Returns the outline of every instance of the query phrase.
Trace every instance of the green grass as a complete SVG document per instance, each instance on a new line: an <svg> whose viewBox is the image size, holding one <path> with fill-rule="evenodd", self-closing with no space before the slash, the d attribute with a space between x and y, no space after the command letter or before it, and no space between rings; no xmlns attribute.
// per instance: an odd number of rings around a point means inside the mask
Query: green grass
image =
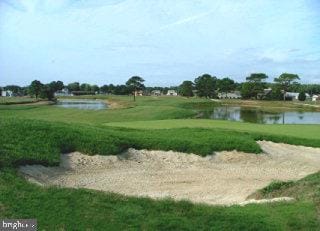
<svg viewBox="0 0 320 231"><path fill-rule="evenodd" d="M60 152L80 151L87 154L115 155L129 148L172 150L203 155L208 155L215 151L236 149L240 151L257 153L261 151L255 141L262 139L280 142L320 147L319 125L263 125L234 122L193 119L197 111L215 106L218 103L207 100L176 97L138 97L138 102L132 102L130 97L97 96L102 100L115 101L124 107L120 109L90 111L60 108L51 106L25 105L0 106L0 218L37 218L41 230L107 230L275 230L319 230L320 180L318 173L296 182L275 182L253 196L257 198L267 198L277 196L293 196L297 198L297 202L227 207L193 204L185 201L177 202L170 200L154 200L143 198L126 197L120 195L89 190L48 187L44 188L27 182L16 172L16 167L22 164L58 165Z"/></svg>
<svg viewBox="0 0 320 231"><path fill-rule="evenodd" d="M197 114L196 110L187 104L193 105L197 102L208 102L207 100L193 99L188 99L177 97L160 97L156 98L148 97L142 97L134 103L130 97L122 97L110 98L101 96L100 98L106 100L115 101L119 104L124 106L126 108L118 109L110 109L95 111L71 109L60 108L55 106L33 105L23 106L25 105L0 106L0 117L30 118L51 121L58 121L68 123L102 124L108 122L130 121L145 120L158 120L172 118L170 119L188 118L192 118ZM209 102L209 105L214 105L214 102ZM98 98L100 97L89 97L92 98Z"/></svg>
<svg viewBox="0 0 320 231"><path fill-rule="evenodd" d="M148 129L152 130L156 129L191 128L219 129L242 132L259 133L263 134L283 136L293 137L307 139L311 139L320 140L319 132L320 130L320 125L287 125L271 124L273 125L265 124L260 124L237 122L220 120L198 119L177 119L175 120L161 120L145 121L123 122L119 123L115 122L107 123L104 124L105 126L120 127L138 129Z"/></svg>
<svg viewBox="0 0 320 231"><path fill-rule="evenodd" d="M320 211L320 172L312 174L300 180L296 181L292 181L282 182L280 181L271 183L270 185L260 190L252 195L251 198L256 198L260 199L264 198L285 197L291 197L296 198L299 200L309 200L315 202L319 211Z"/></svg>
<svg viewBox="0 0 320 231"><path fill-rule="evenodd" d="M198 129L175 129L156 131L113 128L102 128L83 125L73 126L72 124L56 123L51 122L16 119L9 118L0 120L0 138L1 136L0 149L0 166L15 166L28 163L39 163L47 165L56 165L59 161L59 156L61 152L80 151L89 154L93 154L112 155L117 154L131 147L141 149L172 150L203 155L212 154L213 151L230 150L236 149L240 151L251 152L256 153L260 152L260 148L255 142L254 138L247 134L238 134L233 132Z"/></svg>
<svg viewBox="0 0 320 231"><path fill-rule="evenodd" d="M258 205L251 205L244 207L236 206L226 207L195 204L185 201L175 202L171 200L154 200L142 198L127 197L115 194L98 192L90 190L76 189L62 189L53 187L45 188L28 183L12 170L4 169L0 172L0 217L20 218L37 218L40 230L166 230L315 230L320 226L317 219L315 206L311 202L281 203Z"/></svg>
<svg viewBox="0 0 320 231"><path fill-rule="evenodd" d="M1 97L0 95L0 105L7 105L24 104L33 103L38 101L38 100L34 98L24 97Z"/></svg>

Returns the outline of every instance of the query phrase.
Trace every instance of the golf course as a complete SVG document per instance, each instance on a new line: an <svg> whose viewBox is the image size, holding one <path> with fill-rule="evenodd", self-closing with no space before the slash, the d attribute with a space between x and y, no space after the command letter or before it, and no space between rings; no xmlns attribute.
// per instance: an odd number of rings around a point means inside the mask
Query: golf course
<svg viewBox="0 0 320 231"><path fill-rule="evenodd" d="M122 230L318 230L320 226L320 175L319 170L320 124L264 124L202 118L200 112L212 110L222 105L249 104L253 108L259 108L268 111L283 111L318 112L319 108L301 103L274 101L210 100L192 97L142 96L133 101L132 96L114 96L98 95L61 98L57 100L93 100L105 103L107 108L99 110L85 110L35 102L7 105L3 103L0 108L0 217L21 218L37 218L39 230L83 230ZM291 198L287 200L270 201L266 203L241 203L252 200L256 201L274 198ZM185 174L195 182L186 182ZM159 187L155 189L152 176ZM67 169L64 164L69 164Z"/></svg>

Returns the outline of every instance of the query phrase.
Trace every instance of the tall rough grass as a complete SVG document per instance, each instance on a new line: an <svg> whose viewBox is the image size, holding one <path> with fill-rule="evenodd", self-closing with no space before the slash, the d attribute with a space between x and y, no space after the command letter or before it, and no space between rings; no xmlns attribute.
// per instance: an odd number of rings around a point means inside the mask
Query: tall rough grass
<svg viewBox="0 0 320 231"><path fill-rule="evenodd" d="M0 133L0 165L5 166L13 165L14 166L30 163L39 163L49 165L56 165L59 161L59 154L74 151L80 151L89 154L114 155L122 152L131 147L141 149L171 150L202 155L208 155L216 151L236 149L240 151L259 153L261 150L250 135L236 133L228 131L217 130L193 129L172 129L157 131L159 130L138 130L122 128L101 128L82 125L75 126L70 124L66 124L53 122L13 119L1 119L0 124L1 128Z"/></svg>

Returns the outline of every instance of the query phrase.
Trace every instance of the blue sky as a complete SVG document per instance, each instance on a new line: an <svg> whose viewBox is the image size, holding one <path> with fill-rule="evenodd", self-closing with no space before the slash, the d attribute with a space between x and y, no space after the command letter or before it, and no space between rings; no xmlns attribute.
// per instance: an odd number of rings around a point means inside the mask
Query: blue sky
<svg viewBox="0 0 320 231"><path fill-rule="evenodd" d="M180 84L184 80L192 80L203 72L222 77L229 77L242 82L251 72L266 72L270 77L269 81L283 72L298 73L304 83L320 83L320 0L152 0L0 0L0 85L15 84L26 85L36 78L44 82L61 80L67 83L75 81L86 82L94 84L123 83L132 75L141 75L149 86L158 85L163 86Z"/></svg>

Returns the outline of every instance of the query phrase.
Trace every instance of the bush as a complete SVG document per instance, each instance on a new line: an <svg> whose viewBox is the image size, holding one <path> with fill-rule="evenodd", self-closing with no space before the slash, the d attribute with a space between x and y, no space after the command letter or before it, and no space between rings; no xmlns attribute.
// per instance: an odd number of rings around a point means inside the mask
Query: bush
<svg viewBox="0 0 320 231"><path fill-rule="evenodd" d="M298 97L298 100L301 101L305 101L306 100L306 96L305 92L301 92Z"/></svg>

